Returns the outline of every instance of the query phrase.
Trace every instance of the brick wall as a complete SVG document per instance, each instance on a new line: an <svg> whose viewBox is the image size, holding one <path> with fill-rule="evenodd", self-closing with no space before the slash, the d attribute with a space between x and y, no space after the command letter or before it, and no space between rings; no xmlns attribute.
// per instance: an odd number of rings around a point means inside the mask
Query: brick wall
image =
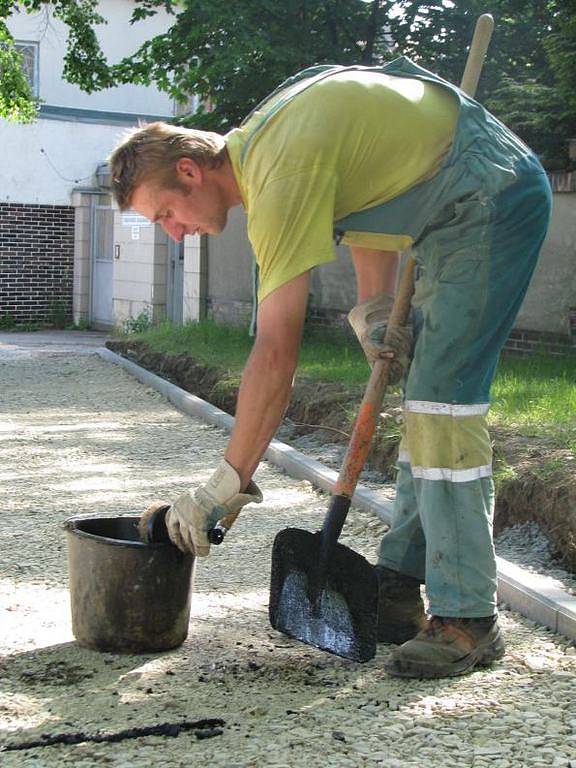
<svg viewBox="0 0 576 768"><path fill-rule="evenodd" d="M74 208L70 206L0 204L0 322L3 317L10 316L18 323L50 321L56 312L64 310L71 319L74 257Z"/></svg>
<svg viewBox="0 0 576 768"><path fill-rule="evenodd" d="M251 301L228 300L219 300L215 298L208 298L206 308L208 317L218 323L236 325L236 326L249 325L252 314L252 305Z"/></svg>
<svg viewBox="0 0 576 768"><path fill-rule="evenodd" d="M570 312L571 335L562 335L545 332L513 329L510 334L504 347L506 353L524 356L536 353L550 355L563 355L576 354L576 309ZM353 334L347 321L347 314L334 311L327 311L314 308L308 311L307 324L312 327L337 328L349 332L352 338Z"/></svg>
<svg viewBox="0 0 576 768"><path fill-rule="evenodd" d="M572 332L570 336L543 332L514 329L511 333L503 349L507 352L524 356L536 353L548 355L566 355L576 353L576 335Z"/></svg>

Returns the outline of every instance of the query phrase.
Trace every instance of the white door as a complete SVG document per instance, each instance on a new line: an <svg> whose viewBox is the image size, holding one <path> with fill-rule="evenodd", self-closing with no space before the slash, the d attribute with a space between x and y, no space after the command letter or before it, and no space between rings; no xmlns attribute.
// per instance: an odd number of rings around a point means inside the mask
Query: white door
<svg viewBox="0 0 576 768"><path fill-rule="evenodd" d="M92 210L92 257L91 261L92 267L91 322L95 325L114 326L113 297L113 220L114 214L112 209L101 206L94 206Z"/></svg>

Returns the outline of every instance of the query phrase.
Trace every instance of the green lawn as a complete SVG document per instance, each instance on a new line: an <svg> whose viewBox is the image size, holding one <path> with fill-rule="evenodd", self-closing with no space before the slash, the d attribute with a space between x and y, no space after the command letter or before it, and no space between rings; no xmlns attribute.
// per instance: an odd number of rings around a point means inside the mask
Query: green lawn
<svg viewBox="0 0 576 768"><path fill-rule="evenodd" d="M490 423L509 428L516 427L521 434L528 436L547 435L560 444L576 451L576 357L553 357L537 356L529 358L518 358L506 356L501 359L493 385Z"/></svg>
<svg viewBox="0 0 576 768"><path fill-rule="evenodd" d="M527 436L548 435L561 444L574 449L576 445L576 357L543 357L520 358L505 356L500 362L493 386L490 424L506 428L515 428ZM220 325L207 321L180 326L164 323L131 337L142 339L153 349L174 354L187 353L205 364L223 367L232 375L240 372L253 344L246 329ZM360 385L366 382L369 370L359 345L339 331L314 331L305 335L299 362L299 374L320 380Z"/></svg>
<svg viewBox="0 0 576 768"><path fill-rule="evenodd" d="M131 334L131 338L144 340L153 350L176 354L188 353L202 363L223 367L232 374L240 372L250 352L253 341L246 329L216 324L210 321L203 321L179 326L166 322L153 327L141 333ZM336 330L325 332L306 333L302 347L299 364L299 374L325 381L340 381L351 384L364 384L370 371L359 344Z"/></svg>

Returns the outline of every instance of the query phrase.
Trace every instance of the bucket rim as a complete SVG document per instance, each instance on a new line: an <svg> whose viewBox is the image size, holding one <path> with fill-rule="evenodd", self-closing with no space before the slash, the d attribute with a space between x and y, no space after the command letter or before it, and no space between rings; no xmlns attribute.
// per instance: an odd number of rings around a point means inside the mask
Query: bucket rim
<svg viewBox="0 0 576 768"><path fill-rule="evenodd" d="M134 548L139 549L143 548L150 549L156 549L174 545L167 542L158 542L150 543L137 540L132 540L118 539L88 532L80 529L77 524L88 520L93 521L126 519L136 521L140 519L140 515L90 515L76 515L69 518L62 522L61 527L68 533L77 537L105 543L109 545Z"/></svg>

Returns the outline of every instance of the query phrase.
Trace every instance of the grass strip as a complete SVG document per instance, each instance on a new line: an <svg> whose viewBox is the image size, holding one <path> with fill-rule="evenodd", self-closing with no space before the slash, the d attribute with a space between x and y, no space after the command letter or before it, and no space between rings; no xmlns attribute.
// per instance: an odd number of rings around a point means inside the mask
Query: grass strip
<svg viewBox="0 0 576 768"><path fill-rule="evenodd" d="M549 437L555 442L572 450L576 449L576 356L555 356L535 355L525 359L504 354L498 366L492 389L492 406L489 418L490 424L505 429L512 429L527 437ZM181 325L164 322L141 333L123 337L142 340L153 350L175 355L188 354L203 364L222 368L231 376L239 376L254 342L245 328L203 321ZM338 329L314 330L305 331L297 374L320 381L337 382L351 386L364 385L370 372L361 349L354 339Z"/></svg>

